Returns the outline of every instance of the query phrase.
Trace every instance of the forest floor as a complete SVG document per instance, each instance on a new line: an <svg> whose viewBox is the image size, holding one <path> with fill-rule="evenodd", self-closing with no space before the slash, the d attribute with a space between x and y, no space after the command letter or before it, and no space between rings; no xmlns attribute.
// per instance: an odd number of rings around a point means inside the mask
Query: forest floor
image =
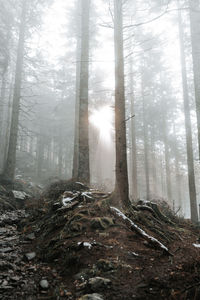
<svg viewBox="0 0 200 300"><path fill-rule="evenodd" d="M10 198L10 192L5 196L5 187L1 186L0 193L0 299L25 299L29 300L40 299L79 299L83 300L122 299L200 299L200 246L198 242L200 235L199 227L193 225L188 221L175 217L163 202L159 207L160 211L152 210L148 203L139 203L132 212L126 215L128 219L123 219L123 215L117 215L115 210L110 208L109 203L111 195L90 189L81 184L63 181L52 185L40 196L39 200L30 199L26 200L25 209L20 209L21 205L14 208L14 200ZM13 206L6 207L2 205L7 197ZM137 231L138 227L142 228L146 235L142 235ZM162 244L152 242L151 236L155 238ZM130 219L133 223L131 227Z"/></svg>

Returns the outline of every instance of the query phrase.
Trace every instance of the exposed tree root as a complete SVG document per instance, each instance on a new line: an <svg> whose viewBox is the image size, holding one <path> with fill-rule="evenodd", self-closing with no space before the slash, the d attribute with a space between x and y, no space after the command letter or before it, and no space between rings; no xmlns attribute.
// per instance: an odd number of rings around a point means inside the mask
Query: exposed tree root
<svg viewBox="0 0 200 300"><path fill-rule="evenodd" d="M119 217L125 221L130 226L131 230L135 231L136 232L151 244L155 246L157 248L161 250L166 254L171 256L172 255L169 251L167 247L165 246L159 241L155 238L149 235L142 229L138 226L130 219L123 214L120 210L114 207L110 207L111 211L113 212Z"/></svg>
<svg viewBox="0 0 200 300"><path fill-rule="evenodd" d="M149 211L151 211L154 216L162 221L163 221L170 224L171 225L176 225L168 218L162 213L158 207L159 206L155 203L150 201L146 201L140 200L138 203L137 208L144 210L145 209ZM152 211L153 209L153 213Z"/></svg>

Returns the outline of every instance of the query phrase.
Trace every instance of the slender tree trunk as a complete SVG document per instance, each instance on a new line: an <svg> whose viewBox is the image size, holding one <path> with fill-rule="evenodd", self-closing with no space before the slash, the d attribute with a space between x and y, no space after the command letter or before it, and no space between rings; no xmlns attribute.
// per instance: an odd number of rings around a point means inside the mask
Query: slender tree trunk
<svg viewBox="0 0 200 300"><path fill-rule="evenodd" d="M198 136L199 156L199 161L200 159L200 11L199 0L191 0L189 1L190 9L190 26L191 34L192 52L193 64L194 84L195 94L196 110L197 122Z"/></svg>
<svg viewBox="0 0 200 300"><path fill-rule="evenodd" d="M151 171L152 177L152 187L154 195L155 197L157 194L157 179L156 164L155 147L155 137L154 126L152 126L151 135L151 152L150 150L151 154L151 167L152 173Z"/></svg>
<svg viewBox="0 0 200 300"><path fill-rule="evenodd" d="M172 197L171 180L171 174L170 165L169 148L168 138L167 129L167 122L166 117L163 113L163 137L164 147L165 163L166 181L166 185L167 197L168 201L172 204Z"/></svg>
<svg viewBox="0 0 200 300"><path fill-rule="evenodd" d="M4 104L5 99L6 83L6 73L4 73L2 77L1 89L0 96L0 153L4 153L5 151L5 124L4 124L6 120L5 119L4 117L5 113L5 102ZM2 154L0 157L0 172L1 172L3 167L4 161L3 162L4 157Z"/></svg>
<svg viewBox="0 0 200 300"><path fill-rule="evenodd" d="M80 18L81 12L81 1L79 0L77 2L77 30L76 59L76 89L75 108L75 115L74 134L74 141L73 158L72 177L77 179L78 175L78 164L79 166L78 159L78 145L79 139L78 135L79 131L79 114L80 86L80 70L81 50L81 41L80 37L81 33L81 16Z"/></svg>
<svg viewBox="0 0 200 300"><path fill-rule="evenodd" d="M27 2L28 1L24 0L22 2L22 9L20 25L19 34L19 40L18 44L17 57L15 77L14 91L13 100L12 114L11 123L10 135L8 153L4 171L4 177L10 180L14 179L15 172L16 156L17 139L18 131L19 116L20 104L21 90L22 72L23 68L24 46L25 33L26 17L26 10Z"/></svg>
<svg viewBox="0 0 200 300"><path fill-rule="evenodd" d="M144 146L144 169L145 173L146 189L146 199L149 200L150 198L150 191L149 174L149 161L148 157L149 151L148 131L148 129L146 119L146 118L145 99L143 87L143 82L142 85L142 104L143 122L143 128Z"/></svg>
<svg viewBox="0 0 200 300"><path fill-rule="evenodd" d="M60 178L62 177L63 161L63 146L62 131L61 125L60 124L59 133L59 137L58 148L59 146L58 153L58 177Z"/></svg>
<svg viewBox="0 0 200 300"><path fill-rule="evenodd" d="M133 200L137 200L138 196L137 174L137 153L135 125L134 106L134 99L133 80L133 63L131 59L130 66L130 91L131 111L131 167L132 191Z"/></svg>
<svg viewBox="0 0 200 300"><path fill-rule="evenodd" d="M182 22L181 13L180 8L178 11L179 39L180 39L180 53L181 59L182 77L183 93L184 107L185 123L186 137L187 159L188 172L189 190L190 200L191 218L192 222L198 222L197 202L196 197L196 187L195 182L194 165L193 156L192 135L191 123L190 110L188 94L188 89L186 67L186 62L184 50L184 46Z"/></svg>
<svg viewBox="0 0 200 300"><path fill-rule="evenodd" d="M175 122L173 125L173 134L175 138L174 149L175 165L175 174L176 184L177 200L177 206L181 208L182 207L181 190L181 184L180 169L179 154L176 135L176 131Z"/></svg>
<svg viewBox="0 0 200 300"><path fill-rule="evenodd" d="M6 83L6 73L4 73L2 77L1 87L0 98L0 137L2 137L3 133L3 119L5 108L4 110L5 104L4 102L5 100Z"/></svg>
<svg viewBox="0 0 200 300"><path fill-rule="evenodd" d="M37 145L37 170L36 168L37 174L36 172L37 176L37 179L41 179L42 177L42 172L44 161L44 136L40 135L38 136Z"/></svg>
<svg viewBox="0 0 200 300"><path fill-rule="evenodd" d="M82 7L81 8L82 13L81 32L81 52L80 75L80 94L79 117L79 130L78 134L79 138L79 156L78 161L79 159L78 172L78 180L79 180L87 184L91 183L90 182L90 175L89 152L89 133L88 110L88 89L89 67L89 18L90 4L90 0L81 0Z"/></svg>
<svg viewBox="0 0 200 300"><path fill-rule="evenodd" d="M119 198L122 205L126 208L130 205L129 195L129 185L128 181L127 160L126 132L125 109L125 99L124 76L124 67L123 44L123 29L122 4L122 0L114 0L114 37L115 59L115 131L116 153L116 186L115 188L116 194Z"/></svg>

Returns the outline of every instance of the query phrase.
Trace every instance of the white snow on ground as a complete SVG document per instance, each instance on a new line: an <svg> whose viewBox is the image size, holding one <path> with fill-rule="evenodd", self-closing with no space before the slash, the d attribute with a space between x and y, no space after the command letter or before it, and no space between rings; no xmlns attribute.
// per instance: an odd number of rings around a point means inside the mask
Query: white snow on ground
<svg viewBox="0 0 200 300"><path fill-rule="evenodd" d="M200 248L200 244L193 243L193 246L197 248Z"/></svg>
<svg viewBox="0 0 200 300"><path fill-rule="evenodd" d="M83 244L84 247L88 247L90 250L92 247L92 245L88 242L83 242ZM82 242L78 242L78 244L79 246Z"/></svg>

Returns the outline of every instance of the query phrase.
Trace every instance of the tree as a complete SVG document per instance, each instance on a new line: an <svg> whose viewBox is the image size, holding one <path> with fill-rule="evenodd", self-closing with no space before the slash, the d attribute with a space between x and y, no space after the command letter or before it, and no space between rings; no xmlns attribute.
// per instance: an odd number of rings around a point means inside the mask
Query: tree
<svg viewBox="0 0 200 300"><path fill-rule="evenodd" d="M199 1L197 0L191 0L190 2L189 0L190 6L190 24L191 36L192 52L193 66L194 84L195 96L196 108L197 122L198 136L199 156L199 161L200 159L200 13L199 8L200 10Z"/></svg>
<svg viewBox="0 0 200 300"><path fill-rule="evenodd" d="M80 96L79 105L79 129L78 136L79 140L78 149L79 156L78 157L78 180L82 181L88 184L90 183L90 175L89 152L89 133L88 126L89 128L88 115L88 88L89 66L89 18L90 4L90 0L81 0L81 11L82 15L81 20L81 51L80 74L80 85L79 98Z"/></svg>
<svg viewBox="0 0 200 300"><path fill-rule="evenodd" d="M134 104L135 98L134 100L133 77L133 61L131 58L130 65L130 92L131 112L131 180L132 180L131 184L132 188L132 196L134 200L137 200L138 196L137 177L137 151L136 138L135 119L135 113Z"/></svg>
<svg viewBox="0 0 200 300"><path fill-rule="evenodd" d="M178 11L178 20L179 32L180 46L181 66L182 76L183 98L184 106L185 124L186 138L187 158L188 176L189 188L190 202L191 218L192 222L198 222L197 202L196 197L196 190L195 179L194 168L193 151L192 134L191 123L190 110L188 94L187 74L186 67L186 60L184 50L184 44L182 23L181 12L179 8Z"/></svg>
<svg viewBox="0 0 200 300"><path fill-rule="evenodd" d="M74 141L73 160L72 177L77 179L78 175L78 168L79 164L78 159L78 147L79 139L78 135L79 131L79 114L80 86L80 62L81 56L80 58L81 52L81 41L80 37L81 31L81 20L80 16L81 10L81 2L78 0L77 3L77 10L76 19L77 17L76 26L77 31L76 34L76 90L75 109L75 117L74 136Z"/></svg>
<svg viewBox="0 0 200 300"><path fill-rule="evenodd" d="M17 140L19 121L20 101L21 93L22 73L23 69L24 49L25 34L26 24L27 2L27 0L23 0L22 3L22 8L20 21L19 36L18 46L17 53L17 59L16 64L15 79L13 99L12 113L11 124L9 144L8 153L4 170L4 174L3 174L5 178L12 180L14 179L15 172L16 154Z"/></svg>
<svg viewBox="0 0 200 300"><path fill-rule="evenodd" d="M142 83L141 87L142 99L142 106L143 124L143 133L144 139L143 137L144 143L144 166L145 174L146 192L146 199L149 200L150 200L150 191L149 172L149 143L148 128L146 106L145 95L144 90L145 92L144 84L143 73L142 75Z"/></svg>
<svg viewBox="0 0 200 300"><path fill-rule="evenodd" d="M122 0L114 0L114 37L115 59L115 129L116 163L116 185L115 189L116 195L119 199L122 205L126 208L130 205L129 195L129 188L127 166L127 154L126 137L125 102L124 72L124 67L123 44L123 27L122 4Z"/></svg>

